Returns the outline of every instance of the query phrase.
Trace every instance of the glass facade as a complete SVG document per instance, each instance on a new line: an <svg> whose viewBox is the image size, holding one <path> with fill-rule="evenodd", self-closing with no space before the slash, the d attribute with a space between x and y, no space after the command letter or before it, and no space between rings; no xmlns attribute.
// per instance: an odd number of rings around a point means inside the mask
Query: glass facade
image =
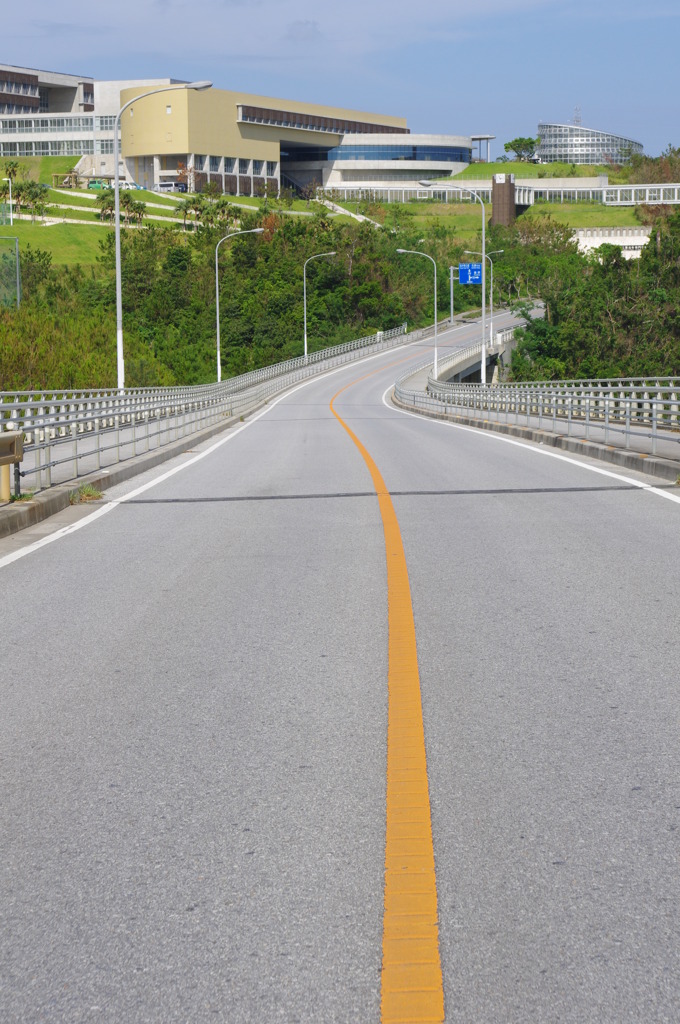
<svg viewBox="0 0 680 1024"><path fill-rule="evenodd" d="M33 118L29 117L0 119L0 135L23 133L37 134L48 133L75 133L99 131L108 131L113 132L116 119L115 115L97 116L60 116Z"/></svg>
<svg viewBox="0 0 680 1024"><path fill-rule="evenodd" d="M610 163L622 164L628 163L634 153L642 154L643 150L642 144L628 138L575 125L568 125L543 123L538 125L538 134L540 141L536 155L541 162L561 162L600 165Z"/></svg>
<svg viewBox="0 0 680 1024"><path fill-rule="evenodd" d="M281 151L282 162L333 162L346 160L357 161L365 160L374 163L380 161L436 161L460 163L471 163L472 152L469 148L431 145L417 145L399 144L383 145L377 144L347 144L326 149L307 147L289 147Z"/></svg>
<svg viewBox="0 0 680 1024"><path fill-rule="evenodd" d="M59 115L51 116L0 118L0 157L33 156L73 156L77 157L95 154L114 154L114 134L116 115L97 116L91 115ZM25 142L21 136L31 136Z"/></svg>
<svg viewBox="0 0 680 1024"><path fill-rule="evenodd" d="M337 134L358 133L391 133L408 134L409 130L405 128L331 117L284 110L257 107L238 104L238 121L320 132L329 132Z"/></svg>

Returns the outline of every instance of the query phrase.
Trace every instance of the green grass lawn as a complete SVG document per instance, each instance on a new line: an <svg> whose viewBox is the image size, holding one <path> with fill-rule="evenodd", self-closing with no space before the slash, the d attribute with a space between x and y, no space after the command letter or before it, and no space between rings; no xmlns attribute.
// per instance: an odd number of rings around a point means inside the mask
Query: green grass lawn
<svg viewBox="0 0 680 1024"><path fill-rule="evenodd" d="M47 193L47 200L49 204L89 207L93 209L97 209L96 202L97 193L85 193L81 191L67 189L61 190L57 190L50 188Z"/></svg>
<svg viewBox="0 0 680 1024"><path fill-rule="evenodd" d="M100 253L99 241L103 238L104 227L97 224L57 224L46 226L39 223L32 224L28 221L15 222L14 227L0 226L0 238L18 236L20 249L28 243L31 248L45 250L52 254L53 264L78 264L85 265L94 264ZM6 243L0 243L4 248Z"/></svg>
<svg viewBox="0 0 680 1024"><path fill-rule="evenodd" d="M4 162L15 161L19 164L18 178L25 178L52 186L52 174L65 175L72 170L80 158L76 156L42 157L20 157L3 157ZM0 163L1 168L5 163Z"/></svg>
<svg viewBox="0 0 680 1024"><path fill-rule="evenodd" d="M521 217L537 218L549 216L556 222L567 225L573 228L638 227L642 226L636 215L636 207L614 207L593 203L560 204L554 203L539 203L529 208Z"/></svg>
<svg viewBox="0 0 680 1024"><path fill-rule="evenodd" d="M514 174L516 178L524 179L566 177L595 177L606 174L611 182L614 176L613 169L605 166L575 165L560 162L545 164L537 164L526 162L510 162L476 163L470 165L452 179L441 179L442 181L449 180L490 180L494 174L505 173Z"/></svg>
<svg viewBox="0 0 680 1024"><path fill-rule="evenodd" d="M46 210L46 219L59 219L78 220L95 222L99 223L99 210L95 208L91 209L84 208L70 209L54 206L48 206Z"/></svg>

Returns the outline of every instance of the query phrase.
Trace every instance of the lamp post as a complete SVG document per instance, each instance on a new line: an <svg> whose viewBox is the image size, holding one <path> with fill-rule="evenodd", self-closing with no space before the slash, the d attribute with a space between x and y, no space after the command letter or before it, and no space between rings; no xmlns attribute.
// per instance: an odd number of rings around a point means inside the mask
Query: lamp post
<svg viewBox="0 0 680 1024"><path fill-rule="evenodd" d="M9 199L10 221L10 227L14 226L13 225L13 218L12 195L12 177L6 177L1 180L8 181L9 185Z"/></svg>
<svg viewBox="0 0 680 1024"><path fill-rule="evenodd" d="M490 316L489 339L490 344L493 345L493 262L491 259L491 255L500 254L504 252L504 250L497 250L490 253L491 254L485 253L484 255L489 261L491 270L490 293ZM482 255L482 253L474 252L466 250L464 254L475 255Z"/></svg>
<svg viewBox="0 0 680 1024"><path fill-rule="evenodd" d="M435 380L437 377L438 370L437 347L437 270L435 260L427 254L419 251L397 249L397 253L404 254L412 254L424 256L432 262L434 269L434 358L433 373Z"/></svg>
<svg viewBox="0 0 680 1024"><path fill-rule="evenodd" d="M128 107L142 99L154 94L168 91L187 90L194 90L198 91L210 88L213 84L208 81L200 81L159 87L140 94L123 105L117 114L114 129L114 148L115 240L116 282L116 315L117 337L117 385L119 390L123 390L125 386L123 343L122 312L121 253L120 224L120 192L119 169L119 142L120 120L123 113Z"/></svg>
<svg viewBox="0 0 680 1024"><path fill-rule="evenodd" d="M484 258L482 261L482 351L481 374L481 383L486 385L486 307L485 302L486 262ZM445 187L447 191L465 192L472 196L480 204L482 212L482 250L485 255L485 206L480 194L471 189L460 186L452 186L447 184ZM432 181L424 180L419 182L420 186L432 188Z"/></svg>
<svg viewBox="0 0 680 1024"><path fill-rule="evenodd" d="M216 344L217 366L217 382L221 383L221 361L220 338L220 317L219 294L218 257L218 251L221 244L226 240L237 235L242 235L250 233L262 233L265 229L259 226L258 228L241 231L232 232L222 237L218 242L215 249L215 270L216 292Z"/></svg>
<svg viewBox="0 0 680 1024"><path fill-rule="evenodd" d="M335 256L337 253L334 251L313 255L306 260L303 266L303 304L304 326L304 361L307 362L307 322L306 299L306 265L312 260L324 257L328 257Z"/></svg>
<svg viewBox="0 0 680 1024"><path fill-rule="evenodd" d="M458 267L451 266L449 267L450 275L450 320L451 326L453 326L454 318L454 270L459 269Z"/></svg>

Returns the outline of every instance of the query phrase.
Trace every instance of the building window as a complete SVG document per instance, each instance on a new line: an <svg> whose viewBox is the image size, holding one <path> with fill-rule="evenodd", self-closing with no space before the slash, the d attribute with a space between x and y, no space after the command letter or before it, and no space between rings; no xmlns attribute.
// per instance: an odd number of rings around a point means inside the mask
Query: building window
<svg viewBox="0 0 680 1024"><path fill-rule="evenodd" d="M277 165L275 161L267 161L267 177L276 177Z"/></svg>
<svg viewBox="0 0 680 1024"><path fill-rule="evenodd" d="M235 169L235 165L236 161L235 158L224 157L224 167L225 173L233 173Z"/></svg>
<svg viewBox="0 0 680 1024"><path fill-rule="evenodd" d="M166 107L166 115L171 115L172 113L172 108L171 104L167 104Z"/></svg>
<svg viewBox="0 0 680 1024"><path fill-rule="evenodd" d="M210 172L215 173L219 172L220 168L220 156L210 156L209 161L209 166Z"/></svg>
<svg viewBox="0 0 680 1024"><path fill-rule="evenodd" d="M264 161L260 160L253 160L253 174L256 176L261 176L263 172Z"/></svg>
<svg viewBox="0 0 680 1024"><path fill-rule="evenodd" d="M249 170L250 160L241 158L239 160L239 174L248 174Z"/></svg>

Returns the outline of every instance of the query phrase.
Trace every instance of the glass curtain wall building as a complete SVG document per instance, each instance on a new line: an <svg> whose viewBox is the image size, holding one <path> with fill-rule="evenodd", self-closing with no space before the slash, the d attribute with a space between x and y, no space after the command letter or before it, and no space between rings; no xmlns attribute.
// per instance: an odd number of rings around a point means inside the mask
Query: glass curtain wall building
<svg viewBox="0 0 680 1024"><path fill-rule="evenodd" d="M537 132L540 142L535 155L542 163L559 162L600 165L609 163L624 164L629 162L634 153L643 154L643 145L637 141L618 135L572 124L539 123Z"/></svg>
<svg viewBox="0 0 680 1024"><path fill-rule="evenodd" d="M300 181L313 181L325 187L361 182L366 183L383 182L387 184L450 176L464 169L472 161L472 142L470 137L387 133L378 138L361 133L347 133L336 144L326 146L281 144L281 162L282 172Z"/></svg>

